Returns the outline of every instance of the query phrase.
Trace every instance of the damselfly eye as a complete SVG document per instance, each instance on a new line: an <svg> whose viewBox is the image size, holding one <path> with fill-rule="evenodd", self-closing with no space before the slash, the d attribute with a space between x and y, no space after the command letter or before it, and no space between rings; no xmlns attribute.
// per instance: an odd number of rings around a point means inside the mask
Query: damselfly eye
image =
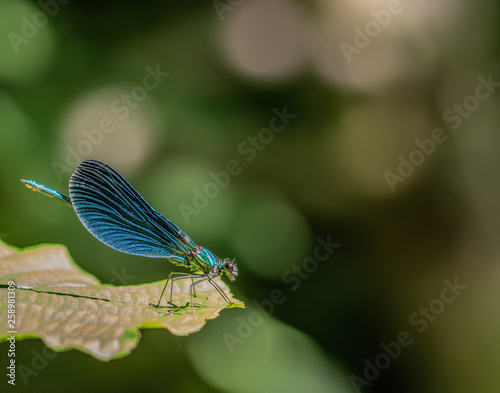
<svg viewBox="0 0 500 393"><path fill-rule="evenodd" d="M225 267L229 273L232 277L233 280L238 274L238 269L236 263L234 263L234 260L232 260L225 263Z"/></svg>

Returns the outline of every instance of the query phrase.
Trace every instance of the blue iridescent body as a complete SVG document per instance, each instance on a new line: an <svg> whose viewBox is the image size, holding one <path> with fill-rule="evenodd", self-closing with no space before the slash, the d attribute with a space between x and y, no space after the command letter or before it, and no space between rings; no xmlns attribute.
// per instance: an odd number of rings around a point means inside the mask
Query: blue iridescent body
<svg viewBox="0 0 500 393"><path fill-rule="evenodd" d="M113 249L130 254L154 258L165 258L176 265L183 266L191 270L194 274L179 276L172 278L173 272L167 281L156 306L158 307L168 282L172 281L169 306L171 313L173 281L189 278L193 281L190 288L191 298L191 308L193 312L193 294L194 286L201 282L208 280L217 290L226 301L231 303L227 296L213 279L224 271L232 282L239 273L235 260L219 258L206 248L198 246L178 227L158 212L117 172L102 162L91 160L81 162L70 178L69 189L69 198L52 189L31 180L21 180L28 188L49 196L67 205L72 206L81 222L92 235Z"/></svg>
<svg viewBox="0 0 500 393"><path fill-rule="evenodd" d="M30 189L34 190L34 191L42 193L46 195L70 206L71 206L71 202L69 198L63 195L56 191L38 183L32 180L26 180L22 179L21 181Z"/></svg>

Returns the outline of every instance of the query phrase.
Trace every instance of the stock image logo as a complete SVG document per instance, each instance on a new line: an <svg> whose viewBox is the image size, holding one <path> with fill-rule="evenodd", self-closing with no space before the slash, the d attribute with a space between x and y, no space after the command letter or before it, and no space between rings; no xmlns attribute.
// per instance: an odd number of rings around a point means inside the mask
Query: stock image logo
<svg viewBox="0 0 500 393"><path fill-rule="evenodd" d="M201 189L197 187L193 188L193 194L192 204L180 203L179 209L186 223L189 224L193 215L197 215L210 204L210 201L218 196L222 190L229 186L232 179L236 176L242 173L244 164L237 160L230 160L225 164L225 169L217 172L210 171L208 175L213 181L207 182ZM276 135L284 131L286 126L297 117L297 114L288 112L287 105L280 110L274 107L272 111L274 115L269 121L268 126L259 130L257 134L248 136L245 140L238 144L237 149L238 155L244 158L244 162L249 163L253 162L256 158L268 145L272 143Z"/></svg>
<svg viewBox="0 0 500 393"><path fill-rule="evenodd" d="M391 364L400 357L404 349L412 345L417 339L416 334L406 330L402 330L397 336L396 339L388 343L382 342L380 344L381 351L371 359L365 358L364 361L363 377L352 374L350 377L351 382L357 393L362 393L361 388L370 386L374 381L378 379L383 371L390 367ZM416 311L409 315L408 320L408 324L415 330L417 334L422 334L429 328L430 324L434 323L440 315L444 313L446 309L456 301L469 286L457 282L459 277L455 277L452 283L448 278L443 281L444 287L441 291L440 296L430 301L426 307L422 306Z"/></svg>

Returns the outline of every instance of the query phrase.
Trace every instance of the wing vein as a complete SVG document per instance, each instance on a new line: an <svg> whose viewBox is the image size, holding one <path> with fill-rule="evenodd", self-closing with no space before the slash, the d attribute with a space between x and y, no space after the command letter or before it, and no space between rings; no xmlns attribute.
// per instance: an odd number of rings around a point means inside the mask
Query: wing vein
<svg viewBox="0 0 500 393"><path fill-rule="evenodd" d="M163 257L178 262L185 260L188 252L198 247L183 231L153 208L121 175L105 164L98 161L89 160L81 163L71 176L69 190L71 202L82 224L99 240L109 246L119 251L131 254L158 258Z"/></svg>

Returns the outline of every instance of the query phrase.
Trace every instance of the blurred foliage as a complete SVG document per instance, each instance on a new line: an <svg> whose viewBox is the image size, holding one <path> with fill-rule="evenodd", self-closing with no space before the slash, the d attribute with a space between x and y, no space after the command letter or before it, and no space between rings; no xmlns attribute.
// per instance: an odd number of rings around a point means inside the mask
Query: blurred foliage
<svg viewBox="0 0 500 393"><path fill-rule="evenodd" d="M81 354L68 352L49 360L39 342L18 342L16 359L34 371L25 384L19 375L18 391L77 391L304 392L355 392L351 378L373 376L361 392L499 392L500 382L496 368L498 353L498 272L500 223L499 132L499 3L485 0L402 1L286 0L109 2L4 0L0 5L0 179L0 234L8 243L21 247L47 242L65 244L82 267L107 284L130 285L164 279L173 267L168 263L121 254L102 245L86 232L72 211L25 190L19 178L33 179L65 193L70 173L81 159L95 158L114 166L161 212L175 222L197 242L223 257L236 257L241 273L231 288L250 308L227 312L193 336L183 339L146 331L141 345L127 358L104 365ZM407 331L413 343L385 364L386 347ZM442 294L455 278L468 289L448 304ZM376 362L384 369L366 371Z"/></svg>

